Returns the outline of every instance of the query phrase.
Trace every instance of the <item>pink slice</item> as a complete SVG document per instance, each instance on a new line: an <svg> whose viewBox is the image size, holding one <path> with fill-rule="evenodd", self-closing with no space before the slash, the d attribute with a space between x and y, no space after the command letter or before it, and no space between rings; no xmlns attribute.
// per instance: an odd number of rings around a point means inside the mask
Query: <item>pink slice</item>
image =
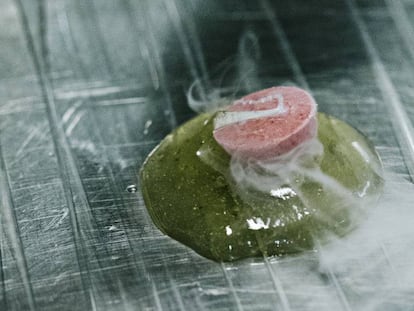
<svg viewBox="0 0 414 311"><path fill-rule="evenodd" d="M214 139L231 155L236 154L243 157L264 160L273 158L288 152L302 143L314 137L317 132L317 125L316 116L317 106L311 95L302 89L295 87L271 87L248 95L236 101L223 112L219 113L215 121Z"/></svg>

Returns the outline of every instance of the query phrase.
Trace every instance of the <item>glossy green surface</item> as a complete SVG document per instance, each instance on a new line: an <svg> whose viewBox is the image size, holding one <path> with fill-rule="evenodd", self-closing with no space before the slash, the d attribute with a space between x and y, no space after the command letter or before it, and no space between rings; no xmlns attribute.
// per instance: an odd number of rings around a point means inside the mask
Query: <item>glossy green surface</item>
<svg viewBox="0 0 414 311"><path fill-rule="evenodd" d="M281 255L314 248L316 243L323 243L332 236L342 236L354 228L362 217L366 208L375 203L382 188L381 163L373 148L361 134L340 120L323 114L318 114L319 129L318 138L323 146L323 155L313 159L283 178L287 183L276 187L275 191L281 190L285 195L275 197L269 191L263 192L256 189L239 191L229 172L230 157L215 141L212 135L214 114L203 114L191 120L166 137L148 157L141 170L141 188L148 211L157 227L166 234L192 248L201 255L219 261L229 261L251 256L272 255Z"/></svg>

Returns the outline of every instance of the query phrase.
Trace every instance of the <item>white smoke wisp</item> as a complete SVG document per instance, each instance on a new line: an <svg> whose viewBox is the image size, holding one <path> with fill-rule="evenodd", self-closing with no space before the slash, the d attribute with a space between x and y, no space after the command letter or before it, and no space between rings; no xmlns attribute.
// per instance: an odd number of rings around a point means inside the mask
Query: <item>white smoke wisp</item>
<svg viewBox="0 0 414 311"><path fill-rule="evenodd" d="M410 310L414 303L414 185L406 180L386 171L383 176L384 180L384 192L374 204L370 199L358 202L357 193L352 193L340 184L316 168L302 166L307 163L306 152L301 151L285 162L258 163L257 161L244 162L233 157L230 169L237 188L233 188L243 200L257 203L260 198L251 188L270 193L276 188L285 191L283 185L292 184L292 179L305 175L320 182L325 187L342 197L350 204L367 204L363 217L357 212L354 216L358 224L353 231L342 237L332 236L320 243L316 251L308 251L298 255L275 259L277 263L277 272L285 290L298 307L293 310L359 310L363 311L390 310ZM321 146L311 140L306 147L315 156L320 155ZM291 189L300 197L304 196L298 188L292 187ZM224 172L225 168L216 166L216 169ZM281 195L290 195L287 192Z"/></svg>
<svg viewBox="0 0 414 311"><path fill-rule="evenodd" d="M237 154L233 155L231 159L230 168L231 177L235 182L240 190L240 193L245 193L245 190L251 188L259 191L268 193L277 188L289 182L288 176L294 177L298 171L302 171L305 163L311 162L316 158L321 157L323 153L323 145L316 139L311 139L301 144L289 152L277 157L276 159L263 161L252 159L247 159L237 156Z"/></svg>
<svg viewBox="0 0 414 311"><path fill-rule="evenodd" d="M240 38L237 55L230 61L226 61L218 67L211 75L211 77L203 77L194 81L189 88L186 95L188 104L191 109L197 113L210 112L218 110L231 104L232 100L259 89L264 88L258 75L258 61L260 58L260 50L259 41L255 33L251 30L246 30Z"/></svg>
<svg viewBox="0 0 414 311"><path fill-rule="evenodd" d="M351 190L344 186L339 181L323 172L319 165L319 161L322 157L324 151L323 146L316 137L301 144L286 154L262 161L255 159L247 159L236 156L231 157L229 171L226 176L233 192L253 209L260 204L268 205L270 200L274 198L285 200L295 197L299 198L304 207L302 211L296 210L295 215L300 219L310 214L319 224L325 224L327 232L322 233L322 237L318 232L318 236L326 242L336 238L330 236L334 233L329 229L333 225L341 227L342 234L355 228L366 217L365 212L368 207L375 205L378 195L368 195L366 189L370 187L370 181L356 190ZM318 184L318 190L309 191L309 184ZM293 210L297 208L293 200L290 205ZM275 210L275 217L279 213ZM344 219L343 212L347 215Z"/></svg>
<svg viewBox="0 0 414 311"><path fill-rule="evenodd" d="M360 223L357 229L341 239L335 238L328 244L322 245L316 253L307 252L298 256L278 260L278 272L286 292L290 292L301 305L301 310L326 310L343 309L367 311L382 310L412 310L414 303L414 185L403 179L397 177L391 173L386 173L385 178L384 193L377 205L368 210L366 220Z"/></svg>

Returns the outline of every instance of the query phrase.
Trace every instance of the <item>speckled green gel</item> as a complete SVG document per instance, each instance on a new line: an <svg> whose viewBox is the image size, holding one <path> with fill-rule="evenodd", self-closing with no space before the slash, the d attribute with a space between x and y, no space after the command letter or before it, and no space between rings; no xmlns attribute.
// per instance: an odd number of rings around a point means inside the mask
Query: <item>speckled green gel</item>
<svg viewBox="0 0 414 311"><path fill-rule="evenodd" d="M275 197L263 192L256 201L244 201L237 192L226 175L198 157L200 148L208 151L218 164L225 168L229 166L230 156L217 144L212 135L214 114L202 114L186 123L165 138L151 153L146 160L140 172L141 187L145 203L152 220L161 231L191 248L203 256L218 261L230 261L246 257L280 255L295 253L300 251L313 249L320 243L324 243L332 237L340 237L354 229L368 207L376 202L382 188L382 168L380 160L374 149L364 136L345 123L331 116L318 113L318 138L323 146L323 155L315 161L320 176L340 185L349 194L343 194L333 188L330 181L327 185L319 179L314 179L308 176L299 176L289 184L283 185L284 189L294 189L289 196Z"/></svg>

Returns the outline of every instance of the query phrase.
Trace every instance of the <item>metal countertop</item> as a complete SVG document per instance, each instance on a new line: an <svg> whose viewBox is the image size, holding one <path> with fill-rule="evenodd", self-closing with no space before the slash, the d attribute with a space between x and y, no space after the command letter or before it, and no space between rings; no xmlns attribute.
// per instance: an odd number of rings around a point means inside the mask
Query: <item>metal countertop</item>
<svg viewBox="0 0 414 311"><path fill-rule="evenodd" d="M179 243L161 234L150 221L139 192L126 192L128 185L139 185L137 172L147 154L169 131L195 115L186 104L186 91L195 79L219 73L244 58L255 70L261 87L283 84L294 84L310 89L319 104L319 109L345 120L367 135L375 145L384 162L384 166L409 180L414 173L414 2L401 0L283 1L189 0L0 0L0 193L1 197L0 264L0 310L303 310L369 310L366 297L376 294L366 288L354 293L346 277L332 273L317 278L309 273L317 270L318 263L315 258L289 258L282 260L257 258L229 264L219 264L201 257ZM411 283L404 283L407 288L400 300L386 301L375 310L413 310ZM383 266L398 275L403 273L401 262L388 256L385 247L381 258L391 264ZM297 261L297 271L293 275L288 268Z"/></svg>

